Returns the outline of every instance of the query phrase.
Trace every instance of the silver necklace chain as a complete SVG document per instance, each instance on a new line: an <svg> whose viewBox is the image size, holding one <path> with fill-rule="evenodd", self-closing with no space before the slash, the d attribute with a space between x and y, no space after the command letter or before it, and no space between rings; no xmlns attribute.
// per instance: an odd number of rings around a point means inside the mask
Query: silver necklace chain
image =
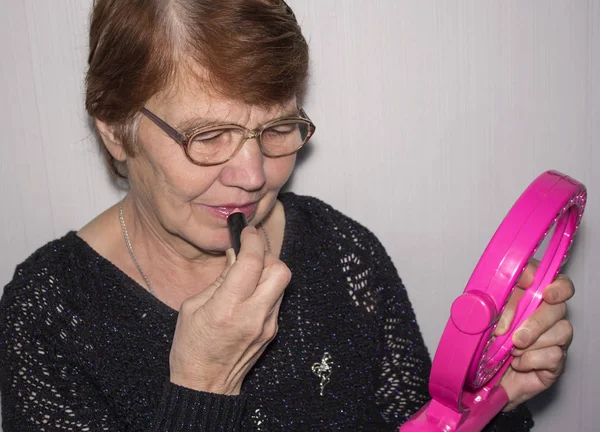
<svg viewBox="0 0 600 432"><path fill-rule="evenodd" d="M271 245L269 237L265 227L263 223L260 223L259 226L263 234L265 242L266 250L267 252L271 252Z"/></svg>
<svg viewBox="0 0 600 432"><path fill-rule="evenodd" d="M126 226L123 215L123 202L120 203L119 210L119 218L122 231L127 248L132 260L145 283L149 292L156 297L156 294L148 278L144 272L135 255ZM270 239L266 230L263 224L259 224L259 225L264 237L266 245L266 250L270 252L271 250L271 246Z"/></svg>
<svg viewBox="0 0 600 432"><path fill-rule="evenodd" d="M119 217L122 230L126 245L130 255L138 271L142 277L146 285L148 290L152 295L156 296L156 294L152 287L151 283L142 269L135 255L128 233L125 223L123 215L123 203L120 204L119 211Z"/></svg>

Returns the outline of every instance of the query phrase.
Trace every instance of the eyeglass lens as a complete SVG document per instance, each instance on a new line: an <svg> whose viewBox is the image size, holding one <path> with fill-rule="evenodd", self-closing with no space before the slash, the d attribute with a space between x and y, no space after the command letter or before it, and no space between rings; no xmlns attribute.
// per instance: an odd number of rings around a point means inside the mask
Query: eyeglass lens
<svg viewBox="0 0 600 432"><path fill-rule="evenodd" d="M203 129L194 134L188 141L188 153L191 158L199 163L214 163L227 160L232 156L243 142L249 138L245 129L234 125ZM267 156L275 157L290 154L300 149L310 135L310 126L308 122L293 120L282 120L263 129L259 136L261 151Z"/></svg>

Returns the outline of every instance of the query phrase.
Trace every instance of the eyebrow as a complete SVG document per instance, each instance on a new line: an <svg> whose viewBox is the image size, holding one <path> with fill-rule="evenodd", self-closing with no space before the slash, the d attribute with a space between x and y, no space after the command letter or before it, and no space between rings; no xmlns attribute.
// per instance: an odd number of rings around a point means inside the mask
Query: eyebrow
<svg viewBox="0 0 600 432"><path fill-rule="evenodd" d="M173 127L181 133L186 134L194 130L201 128L220 125L231 124L237 125L237 123L224 121L224 120L211 117L190 117L192 118L185 119L179 122L175 123ZM267 121L263 124L279 119L293 117L300 117L299 107L295 107L285 111L279 116Z"/></svg>
<svg viewBox="0 0 600 432"><path fill-rule="evenodd" d="M179 131L184 134L196 129L213 125L224 124L223 122L215 118L207 117L192 117L181 121L176 123L172 126Z"/></svg>

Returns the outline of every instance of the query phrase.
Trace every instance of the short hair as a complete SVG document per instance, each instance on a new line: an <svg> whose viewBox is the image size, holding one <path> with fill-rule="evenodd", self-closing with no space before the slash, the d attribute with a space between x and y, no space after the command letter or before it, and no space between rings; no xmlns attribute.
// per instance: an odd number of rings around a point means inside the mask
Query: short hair
<svg viewBox="0 0 600 432"><path fill-rule="evenodd" d="M295 17L288 5L283 0L95 0L91 16L88 67L86 79L86 109L90 116L111 125L128 155L134 155L141 108L151 97L167 87L184 67L189 71L199 65L206 74L203 78L211 89L226 97L252 105L267 106L281 104L295 96L302 97L308 73L308 46ZM126 172L102 145L107 163L113 174L126 179Z"/></svg>

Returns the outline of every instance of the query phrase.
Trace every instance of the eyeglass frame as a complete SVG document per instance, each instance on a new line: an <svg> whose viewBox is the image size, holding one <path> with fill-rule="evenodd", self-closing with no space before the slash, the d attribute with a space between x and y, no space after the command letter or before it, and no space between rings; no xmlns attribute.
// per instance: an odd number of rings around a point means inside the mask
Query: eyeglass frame
<svg viewBox="0 0 600 432"><path fill-rule="evenodd" d="M215 166L223 164L233 159L247 141L251 139L257 139L261 153L266 157L273 158L279 158L291 155L299 151L309 140L315 133L316 127L302 108L298 107L300 116L291 116L274 119L255 129L249 129L236 123L226 123L207 126L199 126L184 134L183 134L146 108L142 106L141 113L145 116L182 147L187 159L192 163L199 166ZM221 127L226 128L235 127L244 130L245 134L235 150L226 160L218 162L210 163L198 162L191 157L188 150L191 140L197 133L203 129L212 128L217 129ZM310 127L307 136L299 147L293 151L285 154L273 156L266 153L263 149L262 136L262 132L277 122L295 120L305 123Z"/></svg>

